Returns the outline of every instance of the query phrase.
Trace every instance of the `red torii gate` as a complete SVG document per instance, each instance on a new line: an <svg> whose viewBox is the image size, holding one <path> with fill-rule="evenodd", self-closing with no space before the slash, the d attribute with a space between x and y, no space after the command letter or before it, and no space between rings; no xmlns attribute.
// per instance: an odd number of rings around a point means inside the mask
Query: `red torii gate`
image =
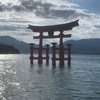
<svg viewBox="0 0 100 100"><path fill-rule="evenodd" d="M34 49L33 44L29 44L31 45L30 51L31 49L31 52L30 63L33 64L33 59L38 59L38 64L42 64L42 60L44 59L48 60L45 62L48 62L49 57L47 57L48 55L49 51L48 53L49 44L47 47L47 49L42 48L44 47L42 45L43 43L43 39L58 38L60 38L59 49L59 58L55 58L55 53L54 53L56 49L56 44L54 43L52 43L53 47L52 48L53 52L52 53L54 57L52 59L52 65L55 65L55 60L59 60L60 62L61 67L63 64L64 66L64 60L68 60L68 64L70 64L71 57L70 56L71 45L69 43L68 45L68 49L65 50L68 50L68 58L64 58L64 49L65 51L63 44L63 38L66 38L71 37L71 34L63 34L63 31L70 30L72 30L72 28L79 25L78 22L80 20L78 20L68 23L59 25L47 26L35 26L29 25L29 26L28 28L32 30L34 32L38 32L41 34L38 36L34 36L34 39L40 39L39 44L39 48L36 49L39 51L38 54L40 56L36 57L33 57L33 50L35 50L35 47ZM44 50L42 49L47 50L47 54L46 52L47 56L46 57L42 57L42 50ZM54 35L54 33L55 31L59 31L61 33L58 35ZM44 36L43 33L44 32L48 32L48 36Z"/></svg>

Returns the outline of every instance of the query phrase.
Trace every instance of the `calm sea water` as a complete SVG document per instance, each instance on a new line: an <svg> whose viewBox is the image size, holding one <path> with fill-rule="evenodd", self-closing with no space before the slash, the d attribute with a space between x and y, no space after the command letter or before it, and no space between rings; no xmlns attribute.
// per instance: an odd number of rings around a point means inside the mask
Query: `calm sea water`
<svg viewBox="0 0 100 100"><path fill-rule="evenodd" d="M59 68L58 62L56 68L52 68L51 63L47 66L46 66L44 61L44 64L41 66L40 67L37 63L37 61L35 61L33 67L29 65L29 55L23 55L0 55L0 100L100 100L100 55L72 55L72 63L70 67L67 65L67 61L64 68Z"/></svg>

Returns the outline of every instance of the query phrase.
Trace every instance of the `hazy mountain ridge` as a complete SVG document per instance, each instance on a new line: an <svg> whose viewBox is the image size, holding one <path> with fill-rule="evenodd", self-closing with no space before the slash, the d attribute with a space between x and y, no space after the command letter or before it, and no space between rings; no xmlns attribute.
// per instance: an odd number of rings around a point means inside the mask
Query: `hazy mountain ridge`
<svg viewBox="0 0 100 100"><path fill-rule="evenodd" d="M12 37L8 36L0 36L0 43L3 44L11 45L18 49L20 53L29 53L29 44L22 41L20 41Z"/></svg>
<svg viewBox="0 0 100 100"><path fill-rule="evenodd" d="M94 39L88 39L74 40L69 40L64 42L65 49L67 46L65 45L69 43L72 44L72 53L79 54L100 54L100 39L96 38L92 38ZM8 36L0 36L0 43L3 44L12 45L13 46L21 52L19 53L30 53L30 51L29 47L30 47L28 43L21 41L18 40L12 37ZM38 47L37 45L36 47Z"/></svg>
<svg viewBox="0 0 100 100"><path fill-rule="evenodd" d="M72 53L80 53L85 54L83 53L88 54L100 54L100 39L96 38L91 38L93 39L88 39L74 40L69 40L64 42L64 46L66 46L67 42L68 43L72 44Z"/></svg>

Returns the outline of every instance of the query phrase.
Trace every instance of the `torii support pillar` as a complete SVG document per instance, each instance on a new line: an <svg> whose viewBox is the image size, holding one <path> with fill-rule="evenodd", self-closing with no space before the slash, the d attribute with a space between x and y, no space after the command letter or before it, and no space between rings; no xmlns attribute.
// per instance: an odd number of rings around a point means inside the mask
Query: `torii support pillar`
<svg viewBox="0 0 100 100"><path fill-rule="evenodd" d="M46 64L49 64L49 46L51 46L47 44L45 45L46 47Z"/></svg>
<svg viewBox="0 0 100 100"><path fill-rule="evenodd" d="M68 65L72 64L71 63L71 55L70 57L71 52L71 48L72 44L67 44L68 48Z"/></svg>
<svg viewBox="0 0 100 100"><path fill-rule="evenodd" d="M52 48L52 66L56 66L56 46L57 42L56 44L55 42L51 44L53 45Z"/></svg>
<svg viewBox="0 0 100 100"><path fill-rule="evenodd" d="M31 45L30 50L30 56L31 54L30 59L30 64L33 65L33 57L34 59L33 54L34 46L35 44L34 43L30 43L30 47Z"/></svg>

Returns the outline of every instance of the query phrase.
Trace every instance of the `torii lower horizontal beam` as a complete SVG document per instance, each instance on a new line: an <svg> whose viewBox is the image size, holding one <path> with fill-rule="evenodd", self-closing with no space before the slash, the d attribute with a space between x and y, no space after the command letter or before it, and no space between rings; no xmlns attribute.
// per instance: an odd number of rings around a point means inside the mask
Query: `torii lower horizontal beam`
<svg viewBox="0 0 100 100"><path fill-rule="evenodd" d="M33 37L34 39L47 38L58 38L63 37L61 38L67 37L71 37L71 34L66 34L68 35L62 35L58 36L60 35L48 36L41 36L43 37L39 36L35 36Z"/></svg>

